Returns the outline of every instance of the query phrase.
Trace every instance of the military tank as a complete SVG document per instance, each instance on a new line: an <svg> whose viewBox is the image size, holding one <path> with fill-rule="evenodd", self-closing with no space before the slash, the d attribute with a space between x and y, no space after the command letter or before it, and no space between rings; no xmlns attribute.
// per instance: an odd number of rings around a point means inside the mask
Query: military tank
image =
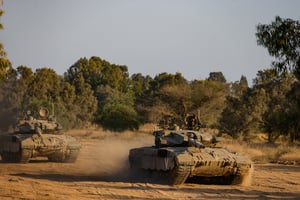
<svg viewBox="0 0 300 200"><path fill-rule="evenodd" d="M19 121L14 132L12 133L0 134L0 155L2 159L2 162L27 163L31 159L37 157L47 157L49 161L58 162L75 162L79 153L81 148L81 143L71 136L66 135L61 132L61 126L56 120L54 116L49 114L48 110L42 107L39 111L39 115L37 119L33 117L31 112L27 111L23 118Z"/></svg>
<svg viewBox="0 0 300 200"><path fill-rule="evenodd" d="M248 176L253 167L252 162L247 156L232 152L224 148L217 147L215 146L219 139L211 134L192 130L177 130L167 131L162 130L158 131L154 131L155 139L155 146L145 147L130 149L129 154L129 159L130 165L133 170L141 169L146 170L151 172L155 171L160 173L161 177L165 177L169 184L176 185L182 184L189 178L193 178L200 181L210 179L222 184L241 184L246 176Z"/></svg>
<svg viewBox="0 0 300 200"><path fill-rule="evenodd" d="M216 145L220 140L220 138L206 132L193 130L179 130L178 128L174 130L160 130L154 131L155 141L155 145L153 146L130 149L129 154L129 162L132 170L141 170L151 172L157 172L161 178L166 179L163 182L167 181L168 184L176 185L183 184L187 179L192 180L196 180L196 182L201 182L204 180L212 180L219 184L239 184L243 183L243 180L250 175L253 168L252 160L245 155L230 151L224 148L218 147Z"/></svg>

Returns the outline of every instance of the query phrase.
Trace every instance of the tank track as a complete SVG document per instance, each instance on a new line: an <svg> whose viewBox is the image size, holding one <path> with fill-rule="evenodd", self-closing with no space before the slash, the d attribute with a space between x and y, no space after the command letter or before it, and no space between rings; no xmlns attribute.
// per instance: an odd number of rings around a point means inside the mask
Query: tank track
<svg viewBox="0 0 300 200"><path fill-rule="evenodd" d="M81 150L75 149L77 150L70 150L70 152L66 157L64 161L64 162L71 163L75 162L77 159L78 155L80 151Z"/></svg>
<svg viewBox="0 0 300 200"><path fill-rule="evenodd" d="M213 176L209 177L199 176L194 176L189 179L189 183L203 184L207 184L226 185L239 185L243 184L243 185L247 186L251 184L251 172L248 170L244 170L244 171L239 167L237 167L236 172L233 174L226 176ZM248 182L244 183L245 179L248 179ZM253 166L251 166L251 167L253 171Z"/></svg>
<svg viewBox="0 0 300 200"><path fill-rule="evenodd" d="M19 152L3 152L2 155L2 159L4 162L21 163L28 163L31 157L31 150L29 149L23 149Z"/></svg>
<svg viewBox="0 0 300 200"><path fill-rule="evenodd" d="M242 176L240 168L237 168L237 173L234 175L232 175L231 182L229 184L237 185L241 184L243 180L243 176Z"/></svg>
<svg viewBox="0 0 300 200"><path fill-rule="evenodd" d="M71 163L76 161L78 155L80 150L76 149L77 150L69 150L69 152L67 155L64 151L57 153L56 153L50 156L48 156L48 159L53 162L60 162Z"/></svg>
<svg viewBox="0 0 300 200"><path fill-rule="evenodd" d="M244 169L240 167L238 167L237 172L234 176L231 184L237 185L242 184L243 184L244 180L248 178L248 179L251 178L252 173L253 169L253 163L251 163L251 165L250 169Z"/></svg>
<svg viewBox="0 0 300 200"><path fill-rule="evenodd" d="M174 168L168 176L169 176L170 184L175 185L179 185L184 183L189 176L191 172L191 166L183 165L178 165L178 166Z"/></svg>
<svg viewBox="0 0 300 200"><path fill-rule="evenodd" d="M28 163L32 155L32 153L31 149L22 149L21 157L20 162L21 163Z"/></svg>

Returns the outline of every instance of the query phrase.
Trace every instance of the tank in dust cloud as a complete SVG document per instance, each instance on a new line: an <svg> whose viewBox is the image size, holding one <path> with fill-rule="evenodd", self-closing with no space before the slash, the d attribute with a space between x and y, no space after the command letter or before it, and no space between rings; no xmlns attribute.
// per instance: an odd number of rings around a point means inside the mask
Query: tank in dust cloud
<svg viewBox="0 0 300 200"><path fill-rule="evenodd" d="M39 115L38 119L33 118L28 110L24 118L20 120L16 128L16 131L12 133L2 134L0 136L0 154L3 162L27 163L31 159L37 157L47 157L49 161L58 162L75 162L79 153L81 148L81 144L73 136L65 135L60 132L61 128L60 124L57 123L53 115L48 117L48 110L43 108L39 109Z"/></svg>
<svg viewBox="0 0 300 200"><path fill-rule="evenodd" d="M167 181L167 183L175 185L182 184L189 178L195 182L202 182L205 180L212 180L219 184L241 184L246 177L250 176L253 166L252 161L245 155L241 155L223 148L217 147L215 146L219 139L211 134L192 130L162 130L158 131L154 131L155 141L155 146L144 147L131 149L129 152L129 161L132 170L142 170L143 172L158 173L163 182Z"/></svg>

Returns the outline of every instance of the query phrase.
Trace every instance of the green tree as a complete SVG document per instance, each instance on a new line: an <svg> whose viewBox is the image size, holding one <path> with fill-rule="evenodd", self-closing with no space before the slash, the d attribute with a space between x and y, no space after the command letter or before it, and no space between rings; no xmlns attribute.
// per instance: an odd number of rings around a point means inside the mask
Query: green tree
<svg viewBox="0 0 300 200"><path fill-rule="evenodd" d="M105 86L99 86L96 95L99 102L98 106L98 110L96 120L96 122L102 126L103 128L115 131L123 131L128 129L133 130L139 129L140 122L139 117L137 113L134 108L134 95L130 90L126 93L118 91L118 90L107 85Z"/></svg>
<svg viewBox="0 0 300 200"><path fill-rule="evenodd" d="M268 133L268 138L269 142L275 142L277 138L281 135L289 133L289 115L291 104L288 100L287 95L290 91L294 82L295 82L295 77L290 74L282 74L278 77L279 76L274 75L272 68L271 70L265 70L259 72L257 77L254 82L258 83L254 87L255 90L259 90L264 89L266 98L265 99L265 103L266 105L264 111L262 114L260 124L260 128L264 131Z"/></svg>
<svg viewBox="0 0 300 200"><path fill-rule="evenodd" d="M31 69L24 66L19 66L16 71L11 69L7 77L0 86L0 103L1 107L0 118L0 127L2 130L6 130L14 124L19 116L24 110L25 106L28 102L29 98L28 92L28 88L31 82L33 75Z"/></svg>
<svg viewBox="0 0 300 200"><path fill-rule="evenodd" d="M61 83L64 80L59 76L58 76L54 70L50 68L39 68L41 69L37 69L34 75L32 83L28 92L31 96L41 100L51 101L55 101L59 96L60 87Z"/></svg>
<svg viewBox="0 0 300 200"><path fill-rule="evenodd" d="M73 65L72 65L64 75L65 79L70 83L74 85L76 81L79 76L84 79L85 83L89 84L94 92L96 92L98 85L108 85L113 88L115 88L121 91L127 91L129 84L129 77L128 70L127 66L111 64L107 61L95 56L94 56L89 59L85 58L81 58Z"/></svg>
<svg viewBox="0 0 300 200"><path fill-rule="evenodd" d="M86 125L87 122L89 122L93 121L94 116L96 113L97 109L97 105L98 103L96 98L94 95L94 93L89 84L85 83L83 79L80 79L80 85L75 89L76 93L76 97L74 102L73 102L76 107L75 113L76 115L76 122L82 125Z"/></svg>
<svg viewBox="0 0 300 200"><path fill-rule="evenodd" d="M243 136L247 137L250 131L255 132L259 130L268 133L268 138L269 142L273 142L281 135L288 133L288 129L289 113L291 105L286 97L295 79L291 76L287 74L283 74L279 77L275 74L273 69L258 71L257 76L254 80L254 86L244 91L241 96L237 95L232 95L227 97L226 106L222 113L219 123L221 130L235 136L243 135Z"/></svg>
<svg viewBox="0 0 300 200"><path fill-rule="evenodd" d="M227 82L222 72L210 72L209 76L207 80L220 82L221 83L225 83Z"/></svg>
<svg viewBox="0 0 300 200"><path fill-rule="evenodd" d="M135 108L140 115L140 119L144 122L157 123L162 118L166 115L171 115L174 117L178 117L179 109L176 110L171 106L176 104L181 109L183 104L179 100L182 95L177 93L180 93L180 87L182 90L182 86L187 85L187 81L182 75L181 73L171 74L164 72L152 78L148 76L144 77L140 75L134 75L132 82L132 89L135 94ZM142 88L142 91L138 93L135 90L136 87ZM183 89L181 93L184 93Z"/></svg>
<svg viewBox="0 0 300 200"><path fill-rule="evenodd" d="M193 110L200 110L200 114L201 120L205 125L210 126L212 127L217 125L217 121L222 111L225 107L224 103L226 99L226 96L228 96L230 91L229 88L229 84L218 81L208 80L194 80L191 84L192 91L191 100L193 107L192 111Z"/></svg>
<svg viewBox="0 0 300 200"><path fill-rule="evenodd" d="M284 72L290 70L295 74L298 79L300 78L300 51L299 53L300 45L300 25L299 21L297 21L290 19L283 19L277 15L274 21L270 24L261 24L257 25L257 31L256 36L258 45L266 47L270 55L275 57L275 61L273 63L273 67L279 72Z"/></svg>
<svg viewBox="0 0 300 200"><path fill-rule="evenodd" d="M25 89L26 94L23 99L23 110L30 110L36 112L41 108L39 107L44 107L48 109L51 113L53 112L58 120L64 128L69 128L68 120L61 120L65 119L64 112L67 112L60 96L61 90L62 90L61 86L63 81L62 77L58 76L54 70L50 68L45 68L47 67L37 69L33 74L31 69L23 66L19 66L18 69L20 73L23 81L29 85Z"/></svg>
<svg viewBox="0 0 300 200"><path fill-rule="evenodd" d="M149 122L150 118L151 106L153 103L153 101L151 93L151 86L150 84L153 80L153 78L148 75L147 76L143 76L143 75L139 73L137 74L133 74L131 77L130 83L129 90L132 91L135 97L135 103L134 105L135 109L139 116L141 123Z"/></svg>
<svg viewBox="0 0 300 200"><path fill-rule="evenodd" d="M153 123L157 123L161 120L166 116L169 116L177 120L180 120L184 114L186 101L189 95L184 97L183 97L185 93L189 90L187 81L182 75L181 73L171 74L164 72L154 77L154 78L150 83L150 88L146 96L144 96L143 105L147 110L147 114L149 118L149 121Z"/></svg>
<svg viewBox="0 0 300 200"><path fill-rule="evenodd" d="M220 116L218 120L218 126L221 132L230 134L232 137L244 136L246 140L251 130L252 131L256 131L260 122L262 121L262 114L267 107L266 102L266 93L264 89L258 90L248 89L241 95L243 96L239 96L227 95L225 103L225 107Z"/></svg>
<svg viewBox="0 0 300 200"><path fill-rule="evenodd" d="M10 62L7 58L6 56L7 54L2 43L0 43L0 84L8 75L10 70L12 70L12 66ZM0 18L1 20L1 16L4 14L4 10L2 9L3 3L3 1L0 1ZM3 28L3 26L1 22L0 24L0 30L4 29Z"/></svg>
<svg viewBox="0 0 300 200"><path fill-rule="evenodd" d="M287 95L287 99L289 102L289 103L286 107L288 114L287 118L288 118L285 124L286 128L287 126L289 131L288 131L290 138L290 142L294 142L296 140L300 140L300 108L300 86L299 82L295 82L292 86L291 90L289 91Z"/></svg>
<svg viewBox="0 0 300 200"><path fill-rule="evenodd" d="M274 21L270 24L261 24L257 25L257 31L256 35L258 44L266 47L270 55L276 57L272 64L275 71L280 73L285 72L291 71L295 75L296 79L300 80L300 51L299 53L300 45L300 25L299 21L294 20L290 19L283 19L277 15ZM291 140L294 140L297 132L299 131L300 105L298 98L299 81L294 82L292 87L290 86L288 87L292 90L287 93L284 91L287 96L285 96L285 99L281 98L283 102L280 103L286 106L274 109L274 106L272 111L277 113L271 113L274 117L273 121L275 120L280 121L284 128L276 127L276 128L282 131L289 132L291 135ZM273 104L276 105L275 100L276 99L272 99ZM283 77L277 76L277 79ZM280 81L284 82L284 79ZM274 92L274 89L270 92ZM288 127L288 130L285 129Z"/></svg>
<svg viewBox="0 0 300 200"><path fill-rule="evenodd" d="M171 74L164 72L154 77L153 81L150 82L150 89L153 94L154 94L160 91L160 89L166 86L172 86L176 85L185 84L187 83L186 79L183 77L181 73Z"/></svg>
<svg viewBox="0 0 300 200"><path fill-rule="evenodd" d="M150 89L150 82L154 80L149 76L144 76L140 73L136 73L138 74L134 74L130 77L131 81L130 87L133 92L134 92L136 97L142 97L142 99L144 94L145 96Z"/></svg>
<svg viewBox="0 0 300 200"><path fill-rule="evenodd" d="M161 120L166 116L171 116L176 124L182 126L184 122L184 118L189 111L193 110L194 106L192 100L191 102L192 93L191 86L186 83L182 84L165 86L160 90L158 95L156 99L156 105L155 103L156 110L155 108L151 109L151 115L157 120Z"/></svg>
<svg viewBox="0 0 300 200"><path fill-rule="evenodd" d="M243 131L244 127L244 123L242 122L245 122L243 118L244 114L244 110L241 104L241 100L237 98L232 96L227 96L226 100L225 102L226 106L223 110L218 121L219 127L221 133L226 133L234 137L236 137L240 135Z"/></svg>
<svg viewBox="0 0 300 200"><path fill-rule="evenodd" d="M196 113L200 109L201 119L202 122L209 126L216 126L217 119L224 107L225 98L229 93L229 84L224 83L225 77L222 81L210 80L203 80L205 81L195 80L189 83L180 73L173 74L161 73L154 78L150 83L149 93L143 99L141 108L142 106L145 112L143 114L147 113L149 122L156 123L164 119L168 115L177 125L183 125L186 114Z"/></svg>
<svg viewBox="0 0 300 200"><path fill-rule="evenodd" d="M241 76L240 81L237 81L231 84L230 88L231 90L231 95L239 97L241 97L246 90L247 92L247 89L249 89L247 78L245 76Z"/></svg>

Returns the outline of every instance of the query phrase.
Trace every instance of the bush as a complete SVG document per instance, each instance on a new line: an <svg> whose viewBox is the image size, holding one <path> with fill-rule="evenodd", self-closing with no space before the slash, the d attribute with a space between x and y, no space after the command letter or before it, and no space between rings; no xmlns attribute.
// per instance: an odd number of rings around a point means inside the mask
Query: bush
<svg viewBox="0 0 300 200"><path fill-rule="evenodd" d="M133 130L137 130L139 127L140 123L138 119L138 115L136 111L131 107L127 105L122 104L118 104L114 105L113 104L109 104L104 106L102 114L100 123L104 129L115 131Z"/></svg>

